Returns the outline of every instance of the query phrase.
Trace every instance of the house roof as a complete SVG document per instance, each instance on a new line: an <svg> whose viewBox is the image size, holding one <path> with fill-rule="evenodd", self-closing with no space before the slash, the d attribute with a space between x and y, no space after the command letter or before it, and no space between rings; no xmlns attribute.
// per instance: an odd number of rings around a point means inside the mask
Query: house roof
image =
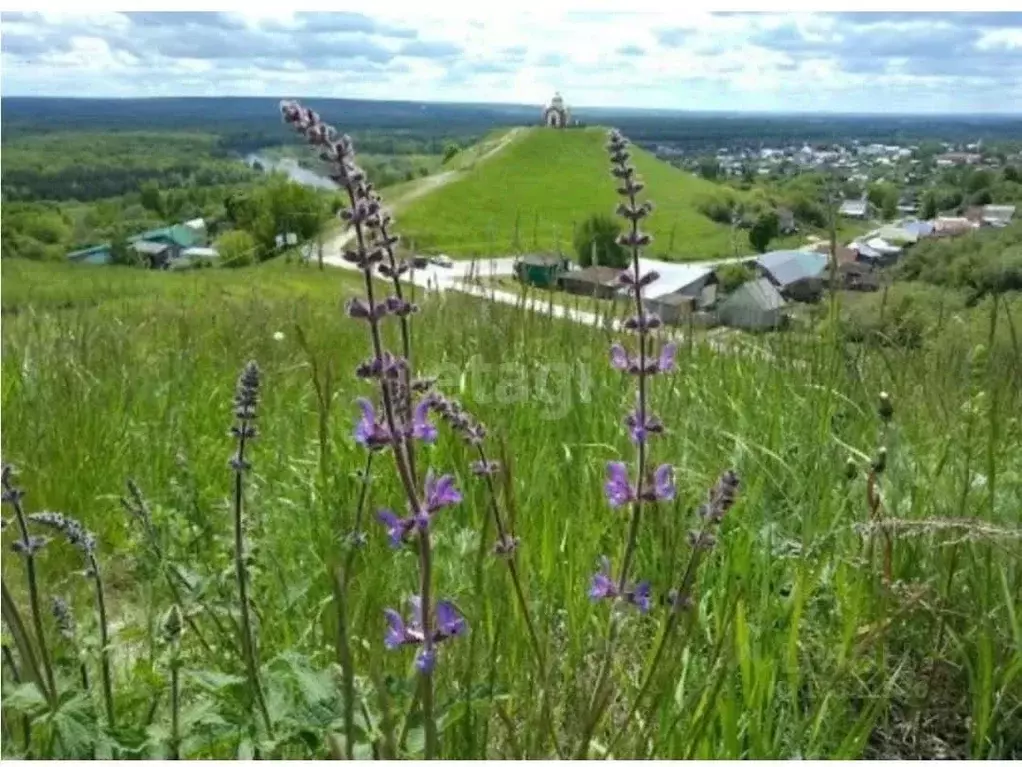
<svg viewBox="0 0 1022 767"><path fill-rule="evenodd" d="M103 244L71 252L67 254L67 258L72 259L78 259L85 258L91 255L101 254L110 252L111 244Z"/></svg>
<svg viewBox="0 0 1022 767"><path fill-rule="evenodd" d="M908 229L906 225L888 225L881 228L878 233L879 237L890 242L897 242L914 243L918 241L919 235L915 232Z"/></svg>
<svg viewBox="0 0 1022 767"><path fill-rule="evenodd" d="M868 246L881 254L886 254L893 255L901 252L902 248L889 242L883 238L879 237L874 237L867 241Z"/></svg>
<svg viewBox="0 0 1022 767"><path fill-rule="evenodd" d="M518 262L532 266L554 266L558 267L563 264L564 258L554 255L531 254L520 257Z"/></svg>
<svg viewBox="0 0 1022 767"><path fill-rule="evenodd" d="M167 243L154 242L146 240L138 240L130 244L132 248L139 253L147 255L158 255L168 250L169 246Z"/></svg>
<svg viewBox="0 0 1022 767"><path fill-rule="evenodd" d="M184 225L176 224L172 226L150 230L129 238L129 242L161 240L167 240L180 247L190 247L198 244L198 236L196 232Z"/></svg>
<svg viewBox="0 0 1022 767"><path fill-rule="evenodd" d="M857 252L862 257L873 260L881 258L883 254L863 242L854 242L850 244L849 248Z"/></svg>
<svg viewBox="0 0 1022 767"><path fill-rule="evenodd" d="M785 307L785 300L773 284L767 278L760 278L745 283L735 290L725 301L725 305L736 303L753 305L763 311L773 311Z"/></svg>
<svg viewBox="0 0 1022 767"><path fill-rule="evenodd" d="M868 202L864 200L847 200L842 202L839 209L839 213L849 215L866 215Z"/></svg>
<svg viewBox="0 0 1022 767"><path fill-rule="evenodd" d="M910 221L903 224L902 227L904 230L915 234L917 238L926 237L933 233L934 227L932 223L925 221Z"/></svg>
<svg viewBox="0 0 1022 767"><path fill-rule="evenodd" d="M667 293L654 298L647 298L646 300L652 303L670 306L682 306L690 304L696 301L697 296L686 295L682 293L675 292L673 293Z"/></svg>
<svg viewBox="0 0 1022 767"><path fill-rule="evenodd" d="M604 266L591 266L580 270L570 272L564 275L563 280L568 281L582 282L603 285L610 284L617 284L619 276L623 270L617 268Z"/></svg>
<svg viewBox="0 0 1022 767"><path fill-rule="evenodd" d="M823 272L827 264L827 257L820 254L807 251L774 251L762 255L757 260L757 264L771 275L778 284L786 286L803 279L817 277Z"/></svg>
<svg viewBox="0 0 1022 767"><path fill-rule="evenodd" d="M218 253L213 247L193 247L183 250L181 256L186 257L213 258L218 257Z"/></svg>
<svg viewBox="0 0 1022 767"><path fill-rule="evenodd" d="M640 259L640 270L645 273L654 269L659 273L660 277L646 288L644 293L647 298L655 299L668 294L681 292L706 278L714 272L711 267L676 264L644 268Z"/></svg>
<svg viewBox="0 0 1022 767"><path fill-rule="evenodd" d="M1016 210L1016 205L987 205L983 207L982 216L984 220L990 220L992 219L1006 221L1010 220L1013 216Z"/></svg>

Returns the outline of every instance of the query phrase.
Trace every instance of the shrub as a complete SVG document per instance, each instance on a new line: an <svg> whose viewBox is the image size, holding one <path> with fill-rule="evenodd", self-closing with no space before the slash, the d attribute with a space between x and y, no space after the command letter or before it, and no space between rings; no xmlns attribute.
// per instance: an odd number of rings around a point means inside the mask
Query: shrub
<svg viewBox="0 0 1022 767"><path fill-rule="evenodd" d="M579 264L584 267L595 265L623 268L627 263L627 252L616 242L620 232L620 226L614 219L606 215L594 214L584 221L576 230L573 243Z"/></svg>
<svg viewBox="0 0 1022 767"><path fill-rule="evenodd" d="M221 265L230 268L246 266L254 263L258 246L254 237L245 230L234 230L225 233L218 238L215 245L219 255Z"/></svg>

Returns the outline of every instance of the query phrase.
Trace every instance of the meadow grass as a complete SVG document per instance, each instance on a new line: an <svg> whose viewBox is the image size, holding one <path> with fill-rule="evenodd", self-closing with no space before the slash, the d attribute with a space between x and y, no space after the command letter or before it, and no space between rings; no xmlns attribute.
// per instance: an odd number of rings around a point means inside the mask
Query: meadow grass
<svg viewBox="0 0 1022 767"><path fill-rule="evenodd" d="M400 230L421 249L458 255L560 250L572 251L573 227L592 214L613 210L616 197L608 173L604 148L606 130L595 128L562 130L532 128L520 130L502 150L474 165L456 157L451 161L466 172L401 210ZM731 229L711 221L696 209L700 198L717 193L717 185L668 165L641 148L633 147L635 164L645 180L650 198L657 200L657 213L649 222L656 239L650 254L679 261L732 255ZM743 252L748 251L747 238L740 232Z"/></svg>
<svg viewBox="0 0 1022 767"><path fill-rule="evenodd" d="M650 516L639 543L637 567L662 596L689 554L684 540L706 491L729 466L742 476L742 490L700 572L696 597L639 713L626 729L620 726L666 612L628 619L610 677L620 695L593 739L591 755L643 758L1021 757L1022 753L1022 582L1018 511L1022 504L1022 391L1008 347L975 348L984 336L950 335L934 347L895 353L791 334L753 338L769 355L721 355L699 342L683 348L678 372L656 383L654 406L669 428L656 453L677 466L678 499ZM194 592L192 619L229 602L232 573L230 436L234 382L249 358L262 369L262 394L247 497L252 599L274 738L259 738L240 695L245 665L226 641L206 651L187 627L180 640L182 757L322 757L344 725L331 570L348 552L366 456L353 440L354 397L369 391L351 372L369 352L363 327L341 318L340 301L358 288L351 275L283 264L178 275L3 262L2 457L18 466L29 510L54 509L76 516L98 535L109 595L118 727L115 744L90 734L91 708L66 704L55 714L4 676L4 756L23 754L20 717L27 714L40 730L30 748L57 756L167 755L172 715L158 627L172 599L119 500L132 477L147 497L164 546ZM465 499L433 531L436 582L467 616L471 634L443 649L435 675L440 754L447 758L549 757L555 754L543 720L549 720L563 753L577 746L602 647L607 605L591 604L586 591L598 557L621 542L627 517L608 508L602 492L605 462L630 454L620 417L635 389L606 363L610 333L454 294L424 296L414 322L417 369L440 374L438 387L489 425L493 444L505 444L511 479L500 498L522 540L518 556L527 596L550 665L549 716L536 704L542 687L503 564L488 555L494 537L484 489L467 471L470 450L446 431L419 459L456 476ZM400 755L422 753L422 721L413 711L412 655L383 649L383 607L400 604L416 589L416 556L387 549L386 536L368 512L345 598L357 705L358 756L384 756L405 721ZM68 595L79 622L77 646L47 626L62 685L73 689L78 657L95 670L94 620L74 552L53 542L37 557L45 596ZM904 527L867 538L855 526L870 522L866 474L881 445L889 452L880 480L886 514ZM371 469L369 510L399 503L400 492L385 454ZM4 583L24 601L22 564L10 551L7 527L3 561ZM880 390L889 391L895 414L886 426L875 411ZM991 311L992 339L1004 320Z"/></svg>

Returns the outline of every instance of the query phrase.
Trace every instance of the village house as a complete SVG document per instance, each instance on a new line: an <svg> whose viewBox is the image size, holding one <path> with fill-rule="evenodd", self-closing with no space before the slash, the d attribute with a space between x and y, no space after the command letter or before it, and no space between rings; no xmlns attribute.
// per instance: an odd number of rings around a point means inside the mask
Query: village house
<svg viewBox="0 0 1022 767"><path fill-rule="evenodd" d="M749 330L765 330L781 327L785 321L784 308L785 300L771 281L764 277L745 283L732 292L721 304L717 312L719 321L723 324L733 327Z"/></svg>
<svg viewBox="0 0 1022 767"><path fill-rule="evenodd" d="M828 258L821 254L808 251L774 251L764 254L755 260L755 265L760 275L767 278L786 299L800 301L812 302L819 298L823 289L823 274L827 266Z"/></svg>
<svg viewBox="0 0 1022 767"><path fill-rule="evenodd" d="M618 278L622 270L617 268L604 266L591 266L586 268L562 274L557 282L562 289L573 294L604 299L613 299L622 286Z"/></svg>
<svg viewBox="0 0 1022 767"><path fill-rule="evenodd" d="M538 287L550 288L556 286L559 278L566 270L568 265L567 260L560 256L534 254L536 255L527 255L517 259L514 265L514 272L517 279L524 284L528 284Z"/></svg>
<svg viewBox="0 0 1022 767"><path fill-rule="evenodd" d="M982 208L982 222L987 225L999 227L1007 226L1013 218L1016 209L1016 205L996 205L988 204Z"/></svg>
<svg viewBox="0 0 1022 767"><path fill-rule="evenodd" d="M841 203L838 211L839 215L850 218L860 219L864 219L868 217L868 201L864 200L846 200Z"/></svg>

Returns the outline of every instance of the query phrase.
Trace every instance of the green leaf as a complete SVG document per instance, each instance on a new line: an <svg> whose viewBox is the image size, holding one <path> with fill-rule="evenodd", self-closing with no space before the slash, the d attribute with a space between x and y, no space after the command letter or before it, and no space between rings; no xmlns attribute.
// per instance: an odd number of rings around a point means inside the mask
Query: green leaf
<svg viewBox="0 0 1022 767"><path fill-rule="evenodd" d="M18 713L30 714L46 706L46 701L42 694L34 683L24 683L14 686L11 692L3 697L3 703L4 709ZM8 685L4 684L4 692L8 690Z"/></svg>
<svg viewBox="0 0 1022 767"><path fill-rule="evenodd" d="M252 741L248 738L243 738L239 744L236 758L239 760L243 760L247 761L254 759L254 749Z"/></svg>
<svg viewBox="0 0 1022 767"><path fill-rule="evenodd" d="M226 726L226 722L217 711L215 702L205 698L196 702L182 711L180 715L180 725L183 732L200 725L217 726Z"/></svg>
<svg viewBox="0 0 1022 767"><path fill-rule="evenodd" d="M190 670L187 674L187 678L191 681L208 690L215 692L237 685L244 683L244 678L236 675L231 675L209 670Z"/></svg>

